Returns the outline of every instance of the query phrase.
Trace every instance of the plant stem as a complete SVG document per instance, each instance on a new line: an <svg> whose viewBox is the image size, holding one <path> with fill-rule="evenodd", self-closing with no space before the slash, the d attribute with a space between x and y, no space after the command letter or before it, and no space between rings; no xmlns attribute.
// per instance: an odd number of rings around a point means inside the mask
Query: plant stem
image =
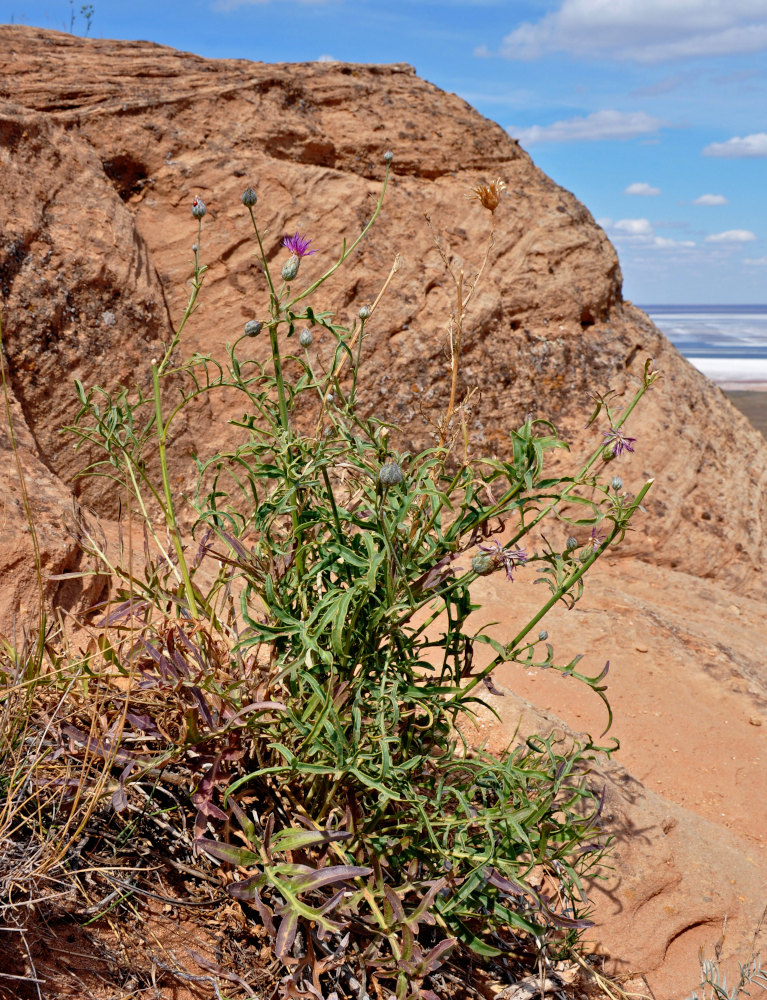
<svg viewBox="0 0 767 1000"><path fill-rule="evenodd" d="M621 531L622 525L616 523L607 539L593 555L570 575L552 595L551 597L506 647L508 653L515 649L526 635L538 624L558 601L575 586L601 555L607 550L617 534ZM505 662L513 657L497 655L479 674L472 678L471 682L457 695L450 701L463 700L467 694L495 669L501 662ZM653 479L646 482L631 506L631 514L637 509L653 484Z"/></svg>
<svg viewBox="0 0 767 1000"><path fill-rule="evenodd" d="M162 479L165 498L165 514L166 522L170 531L182 576L190 613L193 619L198 619L198 610L192 583L183 551L180 534L176 518L167 465L166 444L166 435L167 429L163 422L159 377L159 367L154 360L152 366L152 372L158 445Z"/></svg>

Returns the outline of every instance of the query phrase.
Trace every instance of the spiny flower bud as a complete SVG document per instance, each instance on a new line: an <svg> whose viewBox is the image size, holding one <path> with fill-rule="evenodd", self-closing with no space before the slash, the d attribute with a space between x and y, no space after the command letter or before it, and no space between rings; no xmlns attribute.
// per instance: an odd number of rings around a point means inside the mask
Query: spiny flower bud
<svg viewBox="0 0 767 1000"><path fill-rule="evenodd" d="M479 576L489 575L497 568L495 559L491 553L479 552L472 557L471 564L472 571Z"/></svg>
<svg viewBox="0 0 767 1000"><path fill-rule="evenodd" d="M192 203L191 211L194 218L201 219L206 213L206 208L205 204L201 198L195 197Z"/></svg>
<svg viewBox="0 0 767 1000"><path fill-rule="evenodd" d="M297 254L292 254L282 268L281 274L284 281L289 282L295 279L298 273L300 262L300 258Z"/></svg>
<svg viewBox="0 0 767 1000"><path fill-rule="evenodd" d="M371 313L371 309L369 305L365 305L360 308L358 314L359 318L364 321L370 317Z"/></svg>
<svg viewBox="0 0 767 1000"><path fill-rule="evenodd" d="M251 320L245 323L244 332L247 337L254 337L258 335L263 327L263 323L255 320Z"/></svg>
<svg viewBox="0 0 767 1000"><path fill-rule="evenodd" d="M399 464L393 460L388 460L381 468L379 472L379 481L383 486L388 487L400 484L404 478L403 472Z"/></svg>
<svg viewBox="0 0 767 1000"><path fill-rule="evenodd" d="M569 536L566 543L566 549L571 550L577 548L579 544L578 539L574 536Z"/></svg>
<svg viewBox="0 0 767 1000"><path fill-rule="evenodd" d="M241 197L242 203L247 207L253 207L257 202L257 195L252 187L247 187Z"/></svg>
<svg viewBox="0 0 767 1000"><path fill-rule="evenodd" d="M548 634L547 630L541 630L538 635L539 641L546 641L548 638Z"/></svg>
<svg viewBox="0 0 767 1000"><path fill-rule="evenodd" d="M389 164L393 161L394 155L391 150L387 150L384 154L383 158L385 163Z"/></svg>
<svg viewBox="0 0 767 1000"><path fill-rule="evenodd" d="M309 329L304 328L299 335L299 343L301 347L307 348L311 346L313 342L313 338L312 334Z"/></svg>
<svg viewBox="0 0 767 1000"><path fill-rule="evenodd" d="M623 482L621 476L614 476L611 481L611 486L613 490L617 493L621 490L623 486Z"/></svg>

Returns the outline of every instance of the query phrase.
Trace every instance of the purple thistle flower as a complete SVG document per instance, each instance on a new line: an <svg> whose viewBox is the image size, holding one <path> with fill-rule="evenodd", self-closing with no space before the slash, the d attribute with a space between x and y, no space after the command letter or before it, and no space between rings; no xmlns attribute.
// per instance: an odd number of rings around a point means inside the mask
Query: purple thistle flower
<svg viewBox="0 0 767 1000"><path fill-rule="evenodd" d="M497 540L493 540L489 545L479 545L478 547L482 552L490 554L497 567L503 565L508 580L513 582L512 570L517 566L525 564L528 559L527 552L523 549L507 549L501 546Z"/></svg>
<svg viewBox="0 0 767 1000"><path fill-rule="evenodd" d="M308 247L312 240L297 232L292 236L285 235L282 240L282 246L288 249L291 253L299 258L313 254L318 250L308 250Z"/></svg>
<svg viewBox="0 0 767 1000"><path fill-rule="evenodd" d="M612 446L612 452L614 457L618 457L625 451L634 452L633 444L636 442L636 438L625 435L621 429L611 427L608 431L604 432L605 441L604 442L605 446Z"/></svg>

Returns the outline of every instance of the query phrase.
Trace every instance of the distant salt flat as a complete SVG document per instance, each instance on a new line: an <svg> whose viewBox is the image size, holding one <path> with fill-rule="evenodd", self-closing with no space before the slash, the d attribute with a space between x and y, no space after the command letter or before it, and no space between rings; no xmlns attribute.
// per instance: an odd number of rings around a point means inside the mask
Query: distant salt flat
<svg viewBox="0 0 767 1000"><path fill-rule="evenodd" d="M722 387L747 389L752 388L767 388L767 358L733 358L699 357L691 356L686 359L710 379Z"/></svg>

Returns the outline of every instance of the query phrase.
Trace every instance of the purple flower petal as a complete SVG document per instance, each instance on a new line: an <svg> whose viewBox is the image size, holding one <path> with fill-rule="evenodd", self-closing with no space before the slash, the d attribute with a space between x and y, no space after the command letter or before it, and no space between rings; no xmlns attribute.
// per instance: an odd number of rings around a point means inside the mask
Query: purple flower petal
<svg viewBox="0 0 767 1000"><path fill-rule="evenodd" d="M318 250L309 250L308 248L312 240L297 232L292 236L284 236L281 244L293 254L300 258L316 253Z"/></svg>

